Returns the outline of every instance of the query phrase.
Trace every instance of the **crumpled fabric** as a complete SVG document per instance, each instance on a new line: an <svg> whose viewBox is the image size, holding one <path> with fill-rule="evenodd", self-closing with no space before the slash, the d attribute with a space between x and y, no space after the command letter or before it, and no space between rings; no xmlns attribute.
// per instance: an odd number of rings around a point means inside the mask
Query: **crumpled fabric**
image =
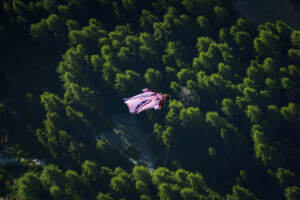
<svg viewBox="0 0 300 200"><path fill-rule="evenodd" d="M129 98L125 98L123 99L125 104L127 104L130 113L133 114L137 114L141 112L152 108L156 110L161 108L164 101L163 96L162 94L155 92L149 89L146 88L142 90L144 92L142 93L137 95Z"/></svg>

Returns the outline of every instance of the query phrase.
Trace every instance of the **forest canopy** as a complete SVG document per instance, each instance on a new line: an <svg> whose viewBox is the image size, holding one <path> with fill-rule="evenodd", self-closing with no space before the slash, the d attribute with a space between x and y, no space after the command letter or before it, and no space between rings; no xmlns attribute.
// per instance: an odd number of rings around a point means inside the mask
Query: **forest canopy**
<svg viewBox="0 0 300 200"><path fill-rule="evenodd" d="M251 200L276 199L296 200L300 199L300 82L300 30L281 20L259 24L247 18L240 16L230 0L114 0L72 0L68 1L46 0L5 0L0 3L0 181L0 198L24 200L46 199L145 200ZM134 95L146 87L159 92L168 93L171 97L160 111L149 110L136 116L129 115L128 110L122 99ZM129 141L125 133L132 133L141 129L142 145L147 147L153 159L150 163L140 161L147 155L136 144L118 145L112 133L118 133L123 140ZM122 125L122 120L128 124L135 120L134 128Z"/></svg>

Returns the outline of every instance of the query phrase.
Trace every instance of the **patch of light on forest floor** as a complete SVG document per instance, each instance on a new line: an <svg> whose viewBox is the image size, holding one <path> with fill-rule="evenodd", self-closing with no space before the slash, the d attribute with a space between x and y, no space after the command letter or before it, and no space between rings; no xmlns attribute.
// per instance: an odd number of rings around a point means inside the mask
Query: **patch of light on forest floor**
<svg viewBox="0 0 300 200"><path fill-rule="evenodd" d="M101 136L107 139L112 144L122 148L119 149L126 149L131 146L132 146L138 151L140 156L138 160L130 159L133 164L137 164L140 163L144 164L151 169L153 169L154 158L148 146L147 142L149 138L145 132L141 130L137 126L137 121L134 116L129 114L120 113L112 116L111 117L114 123L114 128L110 131L105 132L101 133Z"/></svg>

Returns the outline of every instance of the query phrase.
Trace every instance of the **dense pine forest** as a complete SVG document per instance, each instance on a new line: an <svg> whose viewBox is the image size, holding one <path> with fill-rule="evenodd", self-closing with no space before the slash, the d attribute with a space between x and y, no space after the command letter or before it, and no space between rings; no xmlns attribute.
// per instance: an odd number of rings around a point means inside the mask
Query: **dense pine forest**
<svg viewBox="0 0 300 200"><path fill-rule="evenodd" d="M2 0L0 7L0 199L19 200L178 200L300 200L300 31L292 25L280 20L272 22L258 23L241 15L233 4L234 0L54 0ZM160 111L149 110L137 115L130 115L122 99L140 93L143 87L172 95ZM140 130L141 142L124 146L114 142L110 134L121 132L118 128L119 118L136 121L134 127L123 126L125 138L136 130ZM139 143L148 148L153 158L151 166L140 159L144 152L139 149ZM296 9L300 8L297 1L293 0Z"/></svg>

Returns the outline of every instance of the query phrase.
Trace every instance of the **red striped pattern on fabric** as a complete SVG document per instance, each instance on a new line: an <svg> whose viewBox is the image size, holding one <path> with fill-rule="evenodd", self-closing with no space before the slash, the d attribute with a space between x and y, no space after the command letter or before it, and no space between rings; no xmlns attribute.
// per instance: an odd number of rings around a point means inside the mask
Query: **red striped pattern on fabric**
<svg viewBox="0 0 300 200"><path fill-rule="evenodd" d="M160 108L160 103L162 99L163 101L163 95L160 94L149 90L150 89L143 89L143 93L126 99L126 97L124 100L128 107L131 114L137 114L143 111L154 108L156 109Z"/></svg>

